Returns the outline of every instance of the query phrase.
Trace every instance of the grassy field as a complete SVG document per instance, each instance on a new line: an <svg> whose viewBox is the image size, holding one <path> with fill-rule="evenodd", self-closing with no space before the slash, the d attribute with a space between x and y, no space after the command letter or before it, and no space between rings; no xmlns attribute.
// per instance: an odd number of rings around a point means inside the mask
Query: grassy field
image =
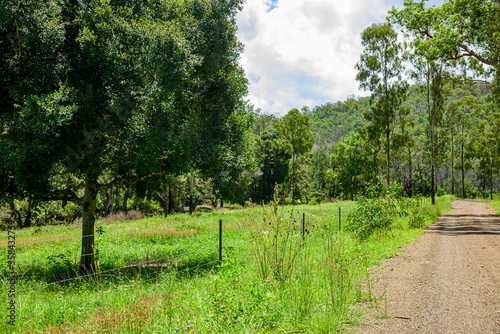
<svg viewBox="0 0 500 334"><path fill-rule="evenodd" d="M412 241L423 230L409 228L405 217L397 218L391 232L376 234L362 242L343 230L339 231L339 206L342 213L341 222L345 224L347 213L357 205L353 202L339 202L310 206L303 205L278 207L275 214L272 206L235 210L221 210L207 213L183 214L111 223L99 220L96 230L96 246L100 274L79 278L76 272L79 260L81 233L79 226L56 226L16 231L18 273L20 274L16 287L16 304L17 320L15 326L0 326L0 331L16 333L286 333L330 333L346 331L356 325L362 310L356 305L363 300L377 303L379 296L373 296L362 282L369 268L385 258L394 256L402 246ZM451 196L442 196L433 208L427 199L422 205L427 224L435 220L439 214L450 209ZM2 260L0 275L3 298L0 303L1 310L8 308L9 273L6 260ZM218 220L223 220L223 263L218 264ZM7 232L2 232L1 246L6 258ZM8 322L7 313L2 310L0 322ZM304 214L306 223L304 237L301 230Z"/></svg>

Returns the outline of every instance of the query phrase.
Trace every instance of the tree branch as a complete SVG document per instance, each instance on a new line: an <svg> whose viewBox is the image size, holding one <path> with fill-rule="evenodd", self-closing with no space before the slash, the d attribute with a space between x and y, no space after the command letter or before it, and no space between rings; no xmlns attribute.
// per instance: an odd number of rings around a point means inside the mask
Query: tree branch
<svg viewBox="0 0 500 334"><path fill-rule="evenodd" d="M63 189L65 190L56 190L48 193L44 195L35 195L34 198L38 200L46 201L51 200L55 200L70 201L76 204L81 205L82 203L82 199L77 196L72 190L68 189Z"/></svg>
<svg viewBox="0 0 500 334"><path fill-rule="evenodd" d="M470 56L474 57L483 63L494 67L498 66L498 59L494 60L490 60L482 56L478 53L472 50L466 45L462 43L457 46L466 51L466 53L455 55L457 56L451 57L456 60L460 58Z"/></svg>
<svg viewBox="0 0 500 334"><path fill-rule="evenodd" d="M140 177L118 178L106 184L98 184L97 189L98 191L105 190L109 189L113 187L118 186L126 182L131 182L133 183L143 181L151 177L155 176L159 176L163 175L163 172L154 172L156 173L151 173L142 177Z"/></svg>

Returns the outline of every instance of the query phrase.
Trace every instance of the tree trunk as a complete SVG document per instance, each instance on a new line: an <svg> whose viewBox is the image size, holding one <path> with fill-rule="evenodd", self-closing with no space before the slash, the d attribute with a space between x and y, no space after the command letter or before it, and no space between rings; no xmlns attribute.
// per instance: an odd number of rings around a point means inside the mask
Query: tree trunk
<svg viewBox="0 0 500 334"><path fill-rule="evenodd" d="M390 141L389 143L390 138L390 134L387 130L386 136L387 144L387 183L388 187L390 183Z"/></svg>
<svg viewBox="0 0 500 334"><path fill-rule="evenodd" d="M462 182L462 198L465 199L465 195L464 180L464 145L462 142L461 147L461 164Z"/></svg>
<svg viewBox="0 0 500 334"><path fill-rule="evenodd" d="M126 214L127 210L128 196L128 192L126 188L124 194L123 205L122 209Z"/></svg>
<svg viewBox="0 0 500 334"><path fill-rule="evenodd" d="M350 175L350 196L352 202L354 199L353 193L353 189L352 172Z"/></svg>
<svg viewBox="0 0 500 334"><path fill-rule="evenodd" d="M9 205L11 212L11 218L18 223L17 224L17 225L20 230L23 226L22 225L22 220L21 215L18 210L15 209L15 206L14 201L10 201L9 204Z"/></svg>
<svg viewBox="0 0 500 334"><path fill-rule="evenodd" d="M409 156L409 189L409 193L408 194L410 199L412 196L412 189L413 185L412 172L412 164L411 155L411 151L410 149L408 150Z"/></svg>
<svg viewBox="0 0 500 334"><path fill-rule="evenodd" d="M493 164L491 154L490 152L490 199L493 200Z"/></svg>
<svg viewBox="0 0 500 334"><path fill-rule="evenodd" d="M95 212L96 208L96 200L98 192L96 181L86 182L85 191L82 204L82 249L80 265L80 272L82 273L95 272L94 239Z"/></svg>
<svg viewBox="0 0 500 334"><path fill-rule="evenodd" d="M294 206L295 202L295 198L296 190L295 192L296 186L295 172L296 166L295 168L296 160L295 153L292 156L292 180L293 184L292 193L292 203ZM293 150L295 151L295 149Z"/></svg>
<svg viewBox="0 0 500 334"><path fill-rule="evenodd" d="M31 227L32 225L32 218L31 220L32 215L32 211L34 203L33 200L30 199L28 203L28 209L23 226L23 228Z"/></svg>
<svg viewBox="0 0 500 334"><path fill-rule="evenodd" d="M431 201L434 206L435 203L435 175L434 156L434 127L432 123L430 127L431 145Z"/></svg>
<svg viewBox="0 0 500 334"><path fill-rule="evenodd" d="M105 209L104 216L108 216L108 215L113 213L113 205L114 199L113 188L111 188L109 192L110 193L106 192L108 202L106 207Z"/></svg>
<svg viewBox="0 0 500 334"><path fill-rule="evenodd" d="M191 199L189 207L189 214L192 214L195 210L198 205L199 205L201 198L201 196L198 196L195 200Z"/></svg>
<svg viewBox="0 0 500 334"><path fill-rule="evenodd" d="M193 175L191 172L190 183L190 189L189 206L189 214L191 215L194 210L192 210L193 204Z"/></svg>
<svg viewBox="0 0 500 334"><path fill-rule="evenodd" d="M451 139L451 184L451 194L454 195L454 139L453 132L452 130Z"/></svg>
<svg viewBox="0 0 500 334"><path fill-rule="evenodd" d="M169 193L170 195L170 190L169 188L165 194L166 198L165 197L164 208L164 215L166 218L169 213L169 204L170 198Z"/></svg>

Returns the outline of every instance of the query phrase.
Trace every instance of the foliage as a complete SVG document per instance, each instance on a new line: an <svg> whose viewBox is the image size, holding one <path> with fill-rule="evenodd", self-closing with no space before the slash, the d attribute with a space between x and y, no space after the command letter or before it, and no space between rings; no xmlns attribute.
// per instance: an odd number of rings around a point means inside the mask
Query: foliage
<svg viewBox="0 0 500 334"><path fill-rule="evenodd" d="M1 69L3 115L0 119L2 159L0 169L2 196L20 196L30 193L35 199L73 201L82 207L83 234L94 235L96 198L99 192L127 183L131 184L166 173L178 174L196 169L214 178L216 188L222 194L240 178L243 169L251 166L252 159L248 159L246 142L251 124L250 113L243 100L247 90L247 82L237 59L243 46L237 41L235 15L242 1L218 1L137 2L131 1L112 2L99 0L90 2L49 2L37 1L22 5L16 1L2 4L5 8L0 28L14 42L2 43ZM92 254L93 237L88 237L82 245L82 254ZM94 258L82 256L82 268L91 269Z"/></svg>
<svg viewBox="0 0 500 334"><path fill-rule="evenodd" d="M408 112L406 108L400 108L406 97L408 85L403 76L404 70L403 62L406 58L403 46L397 39L397 34L389 23L374 24L364 30L361 36L362 44L365 48L356 67L358 71L356 78L360 83L362 89L371 91L370 102L371 110L365 115L369 123L367 129L370 139L376 142L381 138L385 140L384 144L387 157L387 184L390 184L390 163L391 157L390 152L396 127L398 127Z"/></svg>
<svg viewBox="0 0 500 334"><path fill-rule="evenodd" d="M289 162L292 155L292 149L289 143L276 128L270 127L263 131L257 139L257 147L256 151L258 156L258 172L253 178L253 183L251 192L251 196L259 205L263 200L266 204L271 201L273 192L276 184L281 184L288 181L289 171Z"/></svg>
<svg viewBox="0 0 500 334"><path fill-rule="evenodd" d="M419 218L415 218L418 208L419 200L406 199L402 197L403 190L400 185L393 183L390 187L379 189L367 189L368 196L358 196L356 200L357 204L356 208L349 214L347 221L346 230L354 233L359 239L364 240L376 233L384 233L392 229L394 219L399 216L409 216L414 217L410 223L411 227L416 227L424 222Z"/></svg>
<svg viewBox="0 0 500 334"><path fill-rule="evenodd" d="M300 198L300 190L297 190L296 186L299 181L297 177L297 157L307 153L313 148L314 140L309 121L309 116L300 112L298 109L292 109L282 118L276 123L276 127L291 146L292 150L291 182L293 200L296 200Z"/></svg>
<svg viewBox="0 0 500 334"><path fill-rule="evenodd" d="M327 196L323 193L314 191L308 194L309 200L309 205L314 205L319 204L325 201L326 197Z"/></svg>

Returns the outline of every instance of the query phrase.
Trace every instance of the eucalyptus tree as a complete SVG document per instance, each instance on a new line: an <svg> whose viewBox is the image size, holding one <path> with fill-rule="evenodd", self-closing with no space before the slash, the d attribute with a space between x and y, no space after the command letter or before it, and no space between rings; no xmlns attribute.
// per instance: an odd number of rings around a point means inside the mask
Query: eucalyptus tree
<svg viewBox="0 0 500 334"><path fill-rule="evenodd" d="M208 173L230 151L233 158L244 139L246 110L242 101L247 89L243 71L237 61L242 48L236 37L235 14L241 4L240 0L209 1L201 0L145 2L129 1L20 1L3 2L0 17L1 42L0 51L2 108L1 123L2 164L0 168L2 190L30 195L37 199L73 201L81 206L83 214L81 271L94 270L94 228L97 192L127 183L131 184L168 173L179 174L194 169Z"/></svg>
<svg viewBox="0 0 500 334"><path fill-rule="evenodd" d="M382 24L374 24L363 31L361 35L362 44L365 48L360 59L355 67L358 71L356 78L360 83L360 87L371 92L370 100L371 110L364 115L370 123L366 129L372 139L384 138L387 172L387 184L390 184L391 139L400 120L400 116L407 114L408 110L400 107L407 95L408 85L403 76L405 68L403 62L405 56L404 45L398 41L398 36L389 22Z"/></svg>
<svg viewBox="0 0 500 334"><path fill-rule="evenodd" d="M461 180L462 190L462 198L466 198L465 189L465 175L466 159L470 154L466 155L466 151L470 146L472 139L474 129L477 129L475 122L477 121L477 117L481 111L481 107L478 102L477 98L472 96L463 96L459 102L461 111L458 118L458 119L460 154Z"/></svg>
<svg viewBox="0 0 500 334"><path fill-rule="evenodd" d="M430 140L431 172L431 198L432 204L435 204L435 180L436 176L435 159L435 141L436 127L443 113L444 107L444 102L447 92L446 86L450 74L447 72L446 63L436 58L433 51L417 49L413 58L412 56L413 70L409 71L416 84L417 90L423 95L427 111L428 119Z"/></svg>
<svg viewBox="0 0 500 334"><path fill-rule="evenodd" d="M480 74L493 77L492 93L498 107L500 100L500 69L499 65L500 53L500 41L498 34L500 23L500 0L445 0L441 6L425 8L426 0L405 0L403 9L393 8L389 13L389 19L393 22L401 25L404 30L412 35L416 44L423 49L434 49L438 57L445 60L467 60L468 67ZM500 117L497 113L496 117Z"/></svg>

